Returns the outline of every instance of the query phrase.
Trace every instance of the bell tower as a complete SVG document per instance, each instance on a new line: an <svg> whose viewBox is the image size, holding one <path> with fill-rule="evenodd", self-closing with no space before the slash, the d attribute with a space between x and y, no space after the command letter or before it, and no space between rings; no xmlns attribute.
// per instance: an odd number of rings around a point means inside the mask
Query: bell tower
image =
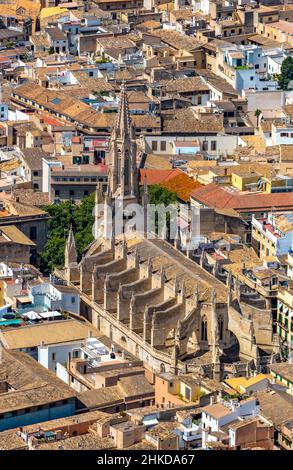
<svg viewBox="0 0 293 470"><path fill-rule="evenodd" d="M136 152L137 154L134 128L129 115L128 100L124 81L121 88L120 101L117 116L111 138L109 157L109 189L114 199L119 198L125 200L124 207L129 202L137 202L138 194L138 172L136 162Z"/></svg>
<svg viewBox="0 0 293 470"><path fill-rule="evenodd" d="M103 204L104 208L101 211L101 217L95 210L95 221L94 234L95 240L101 236L108 240L132 228L127 227L127 221L131 220L133 212L131 205L139 203L139 192L138 171L136 161L137 150L135 136L135 131L129 114L128 99L125 83L123 82L121 87L120 100L118 110L110 140L110 151L107 159L108 171L108 185L107 192L104 196L101 187L101 183L98 184L96 192L96 208ZM129 210L127 213L127 206Z"/></svg>

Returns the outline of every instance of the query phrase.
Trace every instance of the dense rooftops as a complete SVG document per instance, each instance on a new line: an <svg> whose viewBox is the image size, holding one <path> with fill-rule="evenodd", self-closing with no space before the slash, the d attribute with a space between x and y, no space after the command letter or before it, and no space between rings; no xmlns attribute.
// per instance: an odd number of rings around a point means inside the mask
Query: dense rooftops
<svg viewBox="0 0 293 470"><path fill-rule="evenodd" d="M8 352L2 349L2 361L0 365L0 378L7 381L13 390L9 392L0 394L0 413L4 413L8 411L16 410L20 410L28 407L41 405L75 397L75 392L66 384L57 378L55 374L41 366L33 359L24 353L16 352Z"/></svg>
<svg viewBox="0 0 293 470"><path fill-rule="evenodd" d="M291 209L293 202L293 194L289 193L263 194L264 193L252 194L247 193L245 194L234 194L220 187L212 183L196 189L191 192L191 198L208 207L221 208L231 208L240 211L250 211L263 209L264 210L269 210L273 207L280 209Z"/></svg>

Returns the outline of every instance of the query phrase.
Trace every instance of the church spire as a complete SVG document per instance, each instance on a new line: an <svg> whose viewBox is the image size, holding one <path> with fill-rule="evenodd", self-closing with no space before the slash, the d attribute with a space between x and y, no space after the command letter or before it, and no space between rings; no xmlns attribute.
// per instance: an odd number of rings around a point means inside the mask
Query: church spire
<svg viewBox="0 0 293 470"><path fill-rule="evenodd" d="M119 197L124 201L138 197L138 174L136 162L136 157L137 151L134 130L129 113L127 94L124 81L122 84L120 101L117 115L111 138L111 143L109 155L109 163L108 186L114 198Z"/></svg>
<svg viewBox="0 0 293 470"><path fill-rule="evenodd" d="M124 80L122 83L120 97L120 101L116 120L115 125L115 138L119 138L124 140L127 136L131 135L131 122L129 112L128 100L126 88Z"/></svg>

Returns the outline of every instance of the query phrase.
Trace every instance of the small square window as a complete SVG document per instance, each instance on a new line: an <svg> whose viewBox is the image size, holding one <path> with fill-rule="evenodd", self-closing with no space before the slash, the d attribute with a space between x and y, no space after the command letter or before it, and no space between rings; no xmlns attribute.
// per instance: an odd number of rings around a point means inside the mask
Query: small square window
<svg viewBox="0 0 293 470"><path fill-rule="evenodd" d="M202 149L203 151L207 151L208 149L208 141L203 141L202 145Z"/></svg>

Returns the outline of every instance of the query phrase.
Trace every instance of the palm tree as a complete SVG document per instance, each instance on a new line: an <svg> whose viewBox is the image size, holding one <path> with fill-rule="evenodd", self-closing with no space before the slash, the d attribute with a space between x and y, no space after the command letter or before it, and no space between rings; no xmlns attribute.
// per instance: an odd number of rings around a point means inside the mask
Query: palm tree
<svg viewBox="0 0 293 470"><path fill-rule="evenodd" d="M259 127L260 121L260 117L262 113L263 112L259 109L256 109L255 114L254 114L257 118L257 127Z"/></svg>

